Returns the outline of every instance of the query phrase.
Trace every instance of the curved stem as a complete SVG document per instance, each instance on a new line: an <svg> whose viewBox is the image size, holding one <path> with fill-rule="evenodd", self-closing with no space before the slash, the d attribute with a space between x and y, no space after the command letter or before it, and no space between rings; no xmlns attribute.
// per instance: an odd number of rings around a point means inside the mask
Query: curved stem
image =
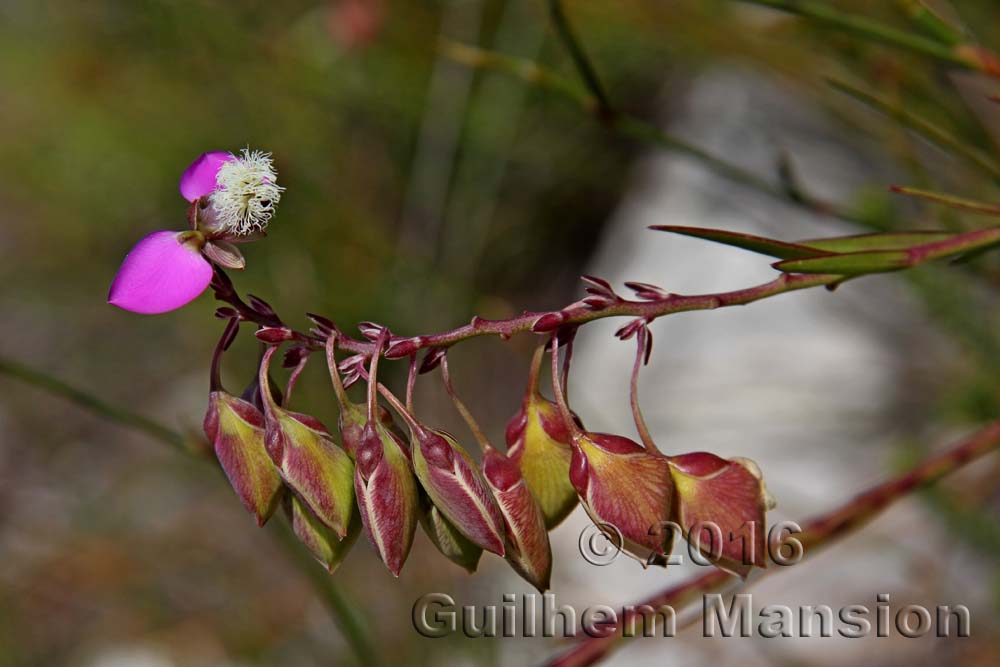
<svg viewBox="0 0 1000 667"><path fill-rule="evenodd" d="M443 355L440 363L444 384L447 392L472 433L474 437L484 452L491 450L492 446L471 413L457 395L451 382L448 366L447 355Z"/></svg>
<svg viewBox="0 0 1000 667"><path fill-rule="evenodd" d="M659 452L658 448L649 431L641 411L638 396L638 382L639 372L646 356L647 331L646 326L641 326L636 333L637 345L637 351L631 377L630 394L631 409L637 430L644 445L651 452Z"/></svg>
<svg viewBox="0 0 1000 667"><path fill-rule="evenodd" d="M413 396L417 372L417 358L416 353L410 354L410 358L405 396L406 404L406 408L412 415L413 411Z"/></svg>
<svg viewBox="0 0 1000 667"><path fill-rule="evenodd" d="M210 377L210 391L222 390L223 386L221 380L221 358L223 353L231 344L238 330L239 324L239 318L230 318L226 326L214 351L211 364Z"/></svg>
<svg viewBox="0 0 1000 667"><path fill-rule="evenodd" d="M289 406L293 390L309 358L309 354L303 354L295 368L292 372L287 382L283 402L284 406Z"/></svg>
<svg viewBox="0 0 1000 667"><path fill-rule="evenodd" d="M340 375L335 354L337 344L338 332L334 331L327 338L325 346L325 352L330 376L334 391L342 410L351 404Z"/></svg>
<svg viewBox="0 0 1000 667"><path fill-rule="evenodd" d="M562 389L565 400L568 406L569 400L569 373L573 350L574 339L571 338L566 344L560 376Z"/></svg>
<svg viewBox="0 0 1000 667"><path fill-rule="evenodd" d="M368 395L367 416L369 423L374 424L377 422L377 393L376 389L377 381L377 373L379 360L389 335L388 329L382 328L376 341L374 353L372 354L368 380Z"/></svg>
<svg viewBox="0 0 1000 667"><path fill-rule="evenodd" d="M262 356L258 371L258 378L265 414L273 415L276 402L273 395L269 378L269 368L271 360L278 348L278 345L269 345Z"/></svg>
<svg viewBox="0 0 1000 667"><path fill-rule="evenodd" d="M377 389L398 414L403 418L411 432L415 434L424 432L425 428L414 418L412 414L402 402L386 387L380 383L377 383Z"/></svg>
<svg viewBox="0 0 1000 667"><path fill-rule="evenodd" d="M544 344L536 347L533 355L529 372L527 394L533 396L538 396L540 393L540 372L546 346Z"/></svg>
<svg viewBox="0 0 1000 667"><path fill-rule="evenodd" d="M560 372L558 360L558 335L553 335L551 341L551 369L554 395L557 406L564 423L572 438L574 438L580 435L580 430L576 423L568 406L560 379Z"/></svg>

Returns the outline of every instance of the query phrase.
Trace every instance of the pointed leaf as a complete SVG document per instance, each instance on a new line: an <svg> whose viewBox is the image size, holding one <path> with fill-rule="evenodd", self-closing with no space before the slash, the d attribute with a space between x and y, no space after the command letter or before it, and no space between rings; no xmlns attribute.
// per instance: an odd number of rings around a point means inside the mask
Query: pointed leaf
<svg viewBox="0 0 1000 667"><path fill-rule="evenodd" d="M795 259L821 256L827 254L815 248L800 244L790 243L764 237L748 234L715 229L667 225L658 225L650 227L653 229L711 241L782 259Z"/></svg>

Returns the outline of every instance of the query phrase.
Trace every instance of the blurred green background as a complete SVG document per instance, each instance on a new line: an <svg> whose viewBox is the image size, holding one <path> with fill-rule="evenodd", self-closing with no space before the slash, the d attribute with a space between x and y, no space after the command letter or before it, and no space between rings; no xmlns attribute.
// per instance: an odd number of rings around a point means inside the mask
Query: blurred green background
<svg viewBox="0 0 1000 667"><path fill-rule="evenodd" d="M241 292L261 295L295 326L306 327L302 312L319 312L344 325L372 319L406 334L452 327L475 314L496 318L577 299L577 280L621 198L629 166L648 146L614 132L574 104L502 73L473 70L448 60L437 48L442 37L538 62L578 84L572 62L552 28L546 3L529 0L388 1L4 0L0 5L0 305L4 320L0 353L198 437L213 344L221 329L208 295L169 316L141 317L106 306L107 287L130 245L151 230L184 228L185 203L176 189L180 172L204 150L272 150L285 193L267 240L245 247L248 267L234 279ZM257 530L210 466L13 379L0 378L0 665L176 664L181 665L351 664L350 652L306 578L267 532ZM960 159L946 162L891 115L876 113L827 85L824 76L846 79L941 126L960 143L997 160L998 108L972 101L978 81L923 58L736 2L717 0L596 0L564 3L617 108L657 124L668 122L691 81L708 68L746 68L783 82L826 110L845 134L860 135L910 183L996 202L998 179ZM1000 263L990 255L962 268L923 270L908 280L944 333L958 341L964 355L943 377L929 413L905 415L914 434L931 419L961 425L997 415L1000 348L995 305ZM416 595L461 577L423 542L396 583L361 543L336 578L374 632L385 664L491 664L499 660L495 642L417 642L408 611ZM531 340L475 341L455 352L459 386L470 387L481 415L495 434L519 403ZM970 227L983 220L891 198L879 181L838 205L872 228ZM957 16L981 44L1000 45L1000 6L989 0L956 2ZM995 515L977 495L956 535L994 552L999 543ZM318 363L307 370L297 408L333 423L336 412ZM899 1L829 3L918 33ZM224 363L228 385L235 390L253 373L254 345L244 336ZM114 646L159 645L172 663L141 657L97 660ZM458 430L458 423L437 391L420 397L435 419ZM778 155L773 172L759 176L780 186ZM937 504L956 509L946 492Z"/></svg>

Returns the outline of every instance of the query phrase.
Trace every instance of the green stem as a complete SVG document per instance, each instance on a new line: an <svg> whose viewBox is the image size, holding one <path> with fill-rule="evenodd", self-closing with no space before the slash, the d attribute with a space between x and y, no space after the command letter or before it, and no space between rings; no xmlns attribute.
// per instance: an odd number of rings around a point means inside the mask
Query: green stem
<svg viewBox="0 0 1000 667"><path fill-rule="evenodd" d="M1000 181L1000 166L988 155L968 145L948 131L893 102L870 93L841 80L827 78L828 84L858 101L879 111L947 151L960 157L981 170L996 181Z"/></svg>
<svg viewBox="0 0 1000 667"><path fill-rule="evenodd" d="M999 75L992 66L992 58L974 56L975 49L967 45L951 45L916 34L904 31L863 16L843 12L824 3L807 0L738 0L745 3L762 6L797 15L827 26L876 42L932 58L967 69L977 70L995 76Z"/></svg>
<svg viewBox="0 0 1000 667"><path fill-rule="evenodd" d="M358 664L364 667L371 667L378 664L377 653L372 638L367 630L367 621L359 612L360 606L343 591L323 568L319 567L311 555L303 548L286 522L275 522L277 530L271 532L282 544L289 558L311 583L313 589L319 596L350 645Z"/></svg>
<svg viewBox="0 0 1000 667"><path fill-rule="evenodd" d="M196 450L191 447L187 438L173 429L154 420L132 411L106 402L83 389L75 387L53 376L20 363L0 358L0 373L66 399L107 420L142 433L158 441L189 454L195 454ZM308 578L317 594L323 600L331 616L342 632L359 663L366 666L375 664L373 644L364 624L356 612L358 605L346 597L336 584L315 562L297 542L285 526L274 533L287 548L290 560L300 572Z"/></svg>
<svg viewBox="0 0 1000 667"><path fill-rule="evenodd" d="M931 9L921 0L897 0L896 3L903 12L922 30L929 36L941 42L954 46L963 41L962 34Z"/></svg>
<svg viewBox="0 0 1000 667"><path fill-rule="evenodd" d="M575 35L564 11L560 0L549 0L549 13L556 30L568 50L576 68L587 87L598 103L598 110L603 117L610 118L613 113L609 99L593 65Z"/></svg>
<svg viewBox="0 0 1000 667"><path fill-rule="evenodd" d="M97 415L131 429L139 431L161 442L183 451L192 451L188 440L181 434L151 419L133 411L111 404L82 389L73 386L49 374L11 360L0 358L0 374L6 375L20 381L37 387L47 392L61 397Z"/></svg>
<svg viewBox="0 0 1000 667"><path fill-rule="evenodd" d="M555 94L573 103L589 114L596 115L610 128L641 143L656 146L694 159L713 172L731 181L750 188L784 203L794 205L815 214L832 216L848 221L861 222L859 217L800 191L793 193L741 167L713 155L707 151L667 133L653 125L623 112L615 112L609 116L603 114L600 99L593 94L530 61L480 49L466 45L443 40L439 48L452 60L468 67L497 71L517 78L528 84Z"/></svg>

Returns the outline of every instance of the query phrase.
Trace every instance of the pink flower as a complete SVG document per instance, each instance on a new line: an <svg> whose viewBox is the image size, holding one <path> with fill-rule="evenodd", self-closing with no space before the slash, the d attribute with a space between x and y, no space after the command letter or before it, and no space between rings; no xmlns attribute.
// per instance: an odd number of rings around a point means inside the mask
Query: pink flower
<svg viewBox="0 0 1000 667"><path fill-rule="evenodd" d="M218 151L203 153L182 174L179 185L181 195L189 202L193 202L203 196L210 195L216 190L218 172L225 163L237 159L231 153Z"/></svg>
<svg viewBox="0 0 1000 667"><path fill-rule="evenodd" d="M180 192L191 204L188 217L193 229L188 231L155 231L139 241L127 255L112 284L108 298L109 303L129 311L145 314L157 314L174 310L192 301L208 287L213 276L212 262L227 268L243 268L244 261L238 249L231 243L252 240L262 236L283 190L276 182L277 177L268 154L245 149L239 157L226 152L203 153L183 173L180 180Z"/></svg>
<svg viewBox="0 0 1000 667"><path fill-rule="evenodd" d="M213 273L211 265L200 253L202 241L191 232L157 231L146 236L128 253L111 287L107 302L125 310L143 314L157 314L171 311L187 304L201 294L210 283Z"/></svg>

